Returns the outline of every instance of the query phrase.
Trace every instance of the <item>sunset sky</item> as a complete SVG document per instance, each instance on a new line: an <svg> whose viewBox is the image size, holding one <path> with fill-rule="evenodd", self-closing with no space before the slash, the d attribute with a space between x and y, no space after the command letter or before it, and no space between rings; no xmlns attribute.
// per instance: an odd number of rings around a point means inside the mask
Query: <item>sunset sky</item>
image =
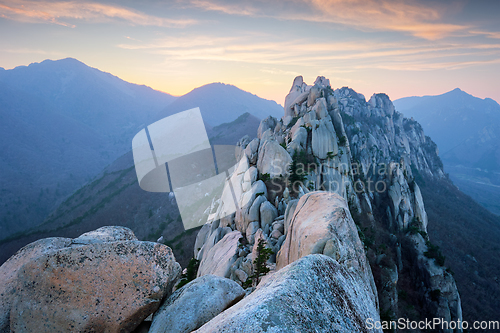
<svg viewBox="0 0 500 333"><path fill-rule="evenodd" d="M303 75L307 83L312 84L317 75L329 77L333 89L348 85L368 98L375 92L385 92L393 99L414 95L437 95L458 87L480 98L490 97L500 102L500 1L423 1L357 0L277 0L255 1L205 0L175 1L48 1L0 0L0 67L7 69L47 59L75 58L87 64L131 82L145 85L176 95L182 95L199 86L213 82L224 82L282 104L295 75Z"/></svg>

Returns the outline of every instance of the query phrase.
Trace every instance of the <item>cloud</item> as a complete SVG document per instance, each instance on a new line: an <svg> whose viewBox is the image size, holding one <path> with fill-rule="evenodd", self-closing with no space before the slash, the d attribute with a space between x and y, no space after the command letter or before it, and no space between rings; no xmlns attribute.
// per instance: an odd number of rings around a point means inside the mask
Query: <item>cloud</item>
<svg viewBox="0 0 500 333"><path fill-rule="evenodd" d="M93 2L71 1L39 1L23 0L19 1L9 0L0 1L0 17L23 22L34 23L48 23L71 27L76 27L70 20L82 20L96 22L123 21L132 25L167 27L181 28L198 22L191 19L172 19L149 15L142 12L120 6L110 5Z"/></svg>
<svg viewBox="0 0 500 333"><path fill-rule="evenodd" d="M283 70L275 68L263 68L259 70L264 73L268 73L274 75L282 75L293 76L297 76L301 74L299 72Z"/></svg>
<svg viewBox="0 0 500 333"><path fill-rule="evenodd" d="M489 38L500 39L500 32L497 32L483 31L474 30L469 32L472 34L477 35L481 35L485 36Z"/></svg>
<svg viewBox="0 0 500 333"><path fill-rule="evenodd" d="M272 36L265 37L259 36L240 36L239 38L203 35L188 36L181 37L170 37L147 43L133 43L117 45L123 49L134 49L165 56L168 62L212 61L254 64L262 67L258 70L265 73L291 75L307 67L328 70L342 71L360 69L427 70L448 68L453 69L485 64L494 59L500 58L500 44L463 43L455 42L430 42L426 40L391 42L381 42L365 39L347 42L317 41L311 39L273 40Z"/></svg>
<svg viewBox="0 0 500 333"><path fill-rule="evenodd" d="M148 43L120 44L117 46L123 49L138 50L173 49L180 49L204 47L219 45L227 45L233 43L238 39L231 37L218 37L199 35L188 35L184 37L177 37L173 36L166 38L155 40L154 42Z"/></svg>
<svg viewBox="0 0 500 333"><path fill-rule="evenodd" d="M496 59L480 60L450 61L438 62L434 62L430 63L414 61L410 62L390 63L383 63L372 65L358 65L353 68L362 70L369 69L380 69L396 71L422 71L445 70L456 70L463 69L468 67L485 65L489 65L500 64L500 58L494 58Z"/></svg>
<svg viewBox="0 0 500 333"><path fill-rule="evenodd" d="M449 23L444 22L445 13L456 8L450 9L450 6L459 7L459 3L450 4L446 7L438 2L427 5L417 1L401 0L288 0L241 2L236 3L226 0L191 0L192 5L208 11L218 11L226 14L263 17L271 17L283 20L298 20L325 23L338 24L366 31L394 31L409 34L423 39L436 40L469 29L470 25Z"/></svg>
<svg viewBox="0 0 500 333"><path fill-rule="evenodd" d="M74 25L59 21L57 18L57 15L53 15L49 12L44 10L32 10L28 9L23 5L20 7L16 7L7 5L0 3L0 17L10 19L23 22L43 22L56 24L64 26L75 27Z"/></svg>
<svg viewBox="0 0 500 333"><path fill-rule="evenodd" d="M259 10L255 7L249 2L241 2L235 3L231 2L227 3L207 0L192 0L191 2L194 6L210 11L217 11L222 12L226 14L233 15L240 15L251 16L260 15Z"/></svg>
<svg viewBox="0 0 500 333"><path fill-rule="evenodd" d="M33 54L37 54L45 56L56 57L64 57L66 54L62 52L54 51L49 51L40 49L24 48L9 48L1 50L4 52L19 54L28 54L32 55Z"/></svg>

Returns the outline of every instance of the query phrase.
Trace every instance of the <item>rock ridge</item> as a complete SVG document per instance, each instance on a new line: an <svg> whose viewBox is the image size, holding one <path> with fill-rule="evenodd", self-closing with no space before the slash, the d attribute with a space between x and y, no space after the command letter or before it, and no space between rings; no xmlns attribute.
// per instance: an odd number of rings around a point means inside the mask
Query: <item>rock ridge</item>
<svg viewBox="0 0 500 333"><path fill-rule="evenodd" d="M239 141L236 153L237 160L244 161L240 176L233 174L230 178L239 200L244 205L236 208L236 214L228 214L225 195L213 205L214 213L197 237L195 253L202 264L214 264L202 249L212 247L211 235L215 235L224 229L242 233L237 248L227 248L233 255L226 265L225 275L243 286L255 269L253 261L258 255L254 253L258 240L263 240L273 253L267 263L270 279L289 265L308 255L318 253L328 256L344 267L362 277L380 314L393 319L406 314L405 309L412 301L398 296L414 293L419 315L423 318L438 315L446 320L462 320L460 298L452 275L439 262L439 254L427 235L428 220L418 182L424 176L436 179L445 179L443 168L435 143L425 135L420 124L398 112L386 94L374 94L367 102L364 96L347 87L332 89L329 79L318 77L312 86L306 84L300 75L294 80L289 93L286 97L283 117L279 119L270 117L261 121L257 139L246 137ZM411 281L412 287L404 286L402 281ZM241 176L252 171L252 177ZM264 217L272 215L272 221Z"/></svg>

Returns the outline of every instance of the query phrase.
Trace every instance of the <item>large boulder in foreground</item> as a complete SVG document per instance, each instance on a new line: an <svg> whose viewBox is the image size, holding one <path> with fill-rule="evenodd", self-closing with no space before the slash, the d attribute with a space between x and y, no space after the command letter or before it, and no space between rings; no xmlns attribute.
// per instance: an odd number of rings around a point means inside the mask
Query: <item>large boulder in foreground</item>
<svg viewBox="0 0 500 333"><path fill-rule="evenodd" d="M205 275L194 280L175 292L169 297L165 301L160 308L155 314L149 333L181 333L190 332L200 327L223 311L243 298L245 293L242 287L232 280L212 275Z"/></svg>
<svg viewBox="0 0 500 333"><path fill-rule="evenodd" d="M15 279L14 294L10 311L10 331L19 332L130 332L159 307L161 300L169 294L180 273L181 267L176 261L170 248L161 244L137 241L130 229L119 227L107 227L84 235L68 243L66 239L60 240L50 251L41 251L36 255L31 251L21 250L12 258L25 263L18 269ZM20 253L32 254L30 258L19 256Z"/></svg>
<svg viewBox="0 0 500 333"><path fill-rule="evenodd" d="M16 297L16 292L17 276L19 271L23 265L44 254L52 252L56 250L70 246L72 240L68 238L57 238L53 237L39 240L29 244L21 249L4 263L0 268L0 332L5 333L10 332L10 310L13 302Z"/></svg>
<svg viewBox="0 0 500 333"><path fill-rule="evenodd" d="M366 329L366 323L369 318L379 322L378 309L376 303L372 301L370 287L366 285L359 275L327 256L315 254L300 259L263 280L254 292L195 331L199 333L218 332L251 333L266 332L370 332L383 332L379 330L370 330Z"/></svg>
<svg viewBox="0 0 500 333"><path fill-rule="evenodd" d="M366 258L363 244L359 238L357 228L350 214L346 201L336 193L319 191L309 193L302 196L297 204L288 228L285 240L277 256L277 269L280 269L304 256L317 253L326 255L334 259L340 264L358 273L366 285L371 287L373 301L377 303L377 293L371 270Z"/></svg>

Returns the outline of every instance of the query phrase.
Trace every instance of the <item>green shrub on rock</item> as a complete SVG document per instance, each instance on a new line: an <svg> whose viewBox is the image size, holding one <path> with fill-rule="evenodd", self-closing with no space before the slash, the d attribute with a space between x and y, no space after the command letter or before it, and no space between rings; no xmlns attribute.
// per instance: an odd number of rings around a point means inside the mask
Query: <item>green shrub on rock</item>
<svg viewBox="0 0 500 333"><path fill-rule="evenodd" d="M181 278L176 288L178 289L185 285L196 278L197 273L200 262L200 261L194 258L191 258L189 262L186 271L186 273L181 274Z"/></svg>

